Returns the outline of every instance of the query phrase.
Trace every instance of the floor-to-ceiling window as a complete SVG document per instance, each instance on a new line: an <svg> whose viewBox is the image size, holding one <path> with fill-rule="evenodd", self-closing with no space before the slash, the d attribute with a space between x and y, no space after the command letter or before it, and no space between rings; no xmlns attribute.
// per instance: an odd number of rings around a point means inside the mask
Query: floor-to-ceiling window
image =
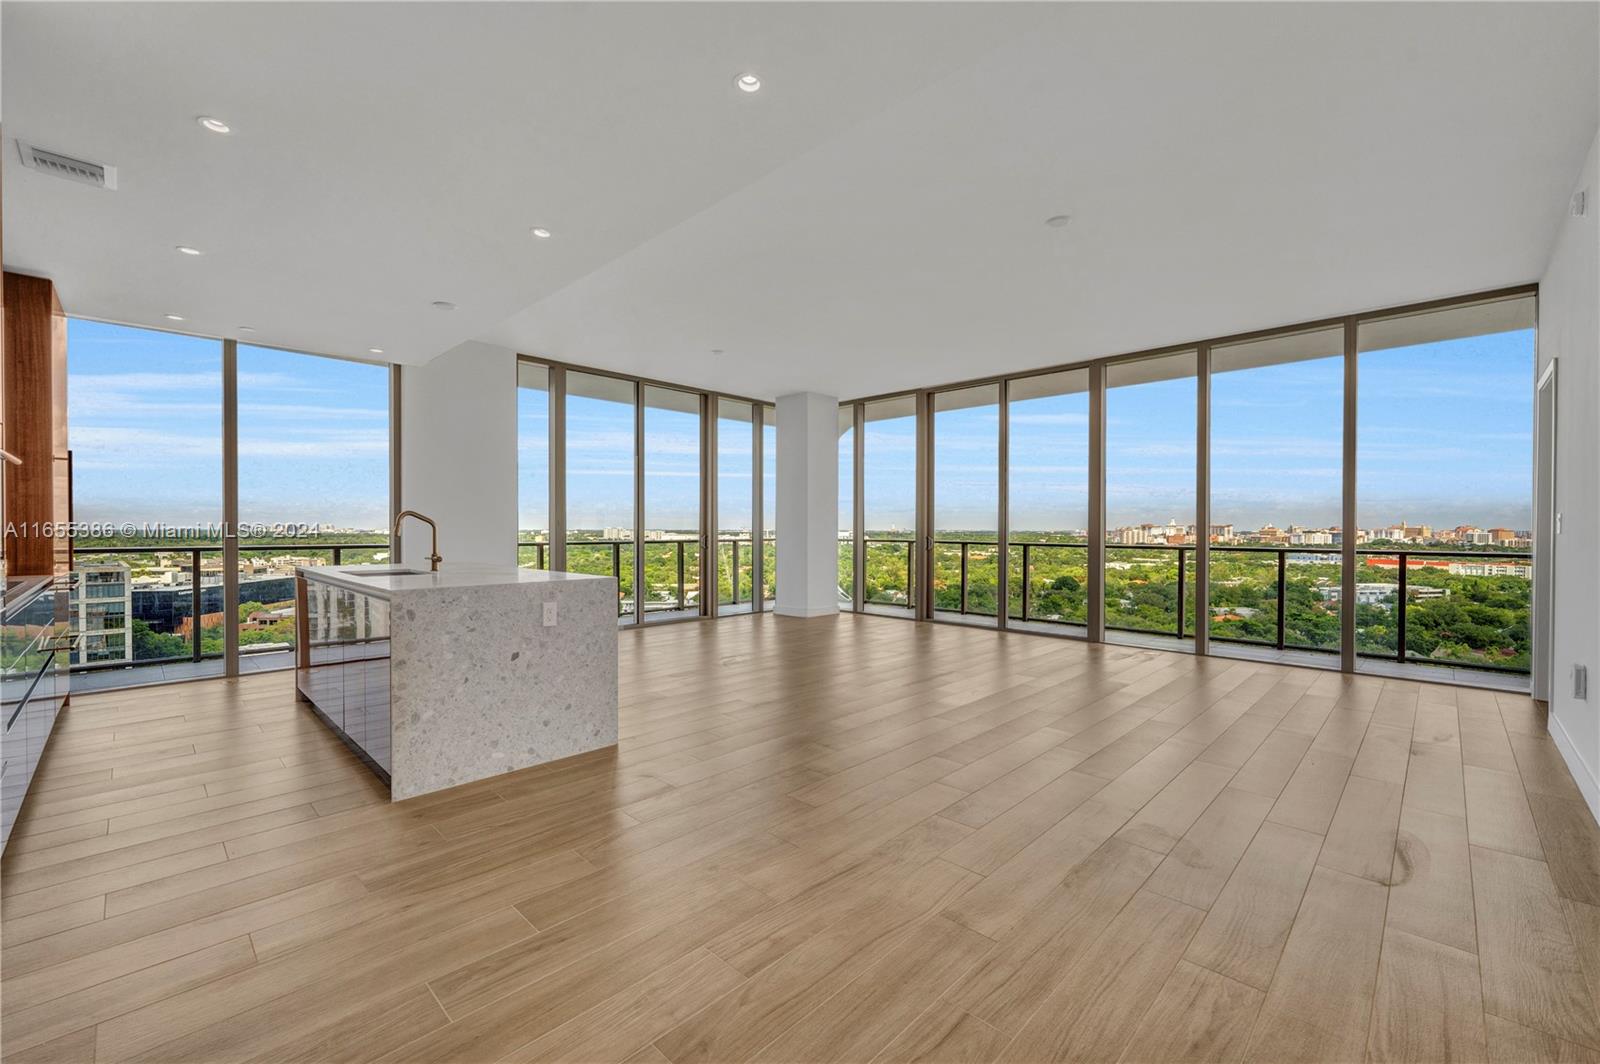
<svg viewBox="0 0 1600 1064"><path fill-rule="evenodd" d="M147 682L223 673L222 651L223 383L221 341L79 319L68 319L68 415L73 519L81 531L74 539L74 612L80 616L82 640L72 664L81 669L141 665L139 678L105 676L75 681L80 689L99 683Z"/></svg>
<svg viewBox="0 0 1600 1064"><path fill-rule="evenodd" d="M932 402L932 536L931 585L935 615L993 623L999 612L1000 559L999 536L1000 486L1000 388L996 383L933 393Z"/></svg>
<svg viewBox="0 0 1600 1064"><path fill-rule="evenodd" d="M610 576L618 581L618 617L634 618L637 424L636 385L633 381L584 372L566 371L565 447L566 561L568 571Z"/></svg>
<svg viewBox="0 0 1600 1064"><path fill-rule="evenodd" d="M839 553L838 573L840 607L844 610L853 610L855 601L855 518L856 496L855 473L855 404L841 405L838 416L838 470L839 498L838 509Z"/></svg>
<svg viewBox="0 0 1600 1064"><path fill-rule="evenodd" d="M1197 431L1196 352L1187 352L1111 363L1105 369L1105 550L1104 579L1105 625L1108 632L1180 636L1193 634Z"/></svg>
<svg viewBox="0 0 1600 1064"><path fill-rule="evenodd" d="M519 536L523 563L613 577L618 583L618 622L624 625L763 611L775 593L776 421L774 406L753 400L523 357L519 359Z"/></svg>
<svg viewBox="0 0 1600 1064"><path fill-rule="evenodd" d="M1535 297L1521 295L1363 320L1358 327L1357 523L1365 533L1355 587L1356 650L1375 667L1384 659L1527 672L1531 661L1533 383L1535 360Z"/></svg>
<svg viewBox="0 0 1600 1064"><path fill-rule="evenodd" d="M644 619L699 615L701 600L701 394L647 384L643 388L643 483L642 606Z"/></svg>
<svg viewBox="0 0 1600 1064"><path fill-rule="evenodd" d="M863 468L859 490L863 493L864 519L861 532L865 549L863 584L863 607L871 612L912 613L915 605L917 405L915 397L908 395L865 403L862 434Z"/></svg>
<svg viewBox="0 0 1600 1064"><path fill-rule="evenodd" d="M299 565L371 563L389 557L390 459L390 367L241 344L237 348L238 511L240 526L237 627L242 667L289 667L288 653L295 641L294 570ZM221 631L213 637L221 650Z"/></svg>
<svg viewBox="0 0 1600 1064"><path fill-rule="evenodd" d="M73 661L79 690L292 666L296 634L294 568L382 561L389 556L391 366L77 319L68 323L69 445L72 453L74 612L83 639ZM228 572L224 522L230 505L236 506L237 567ZM238 446L231 468L225 468L224 440L231 429Z"/></svg>
<svg viewBox="0 0 1600 1064"><path fill-rule="evenodd" d="M716 497L717 503L717 578L719 615L751 612L753 608L756 561L754 550L755 446L754 403L718 396L717 405Z"/></svg>
<svg viewBox="0 0 1600 1064"><path fill-rule="evenodd" d="M1008 621L1023 627L1038 623L1080 632L1087 623L1088 593L1090 374L1085 368L1014 379L1008 386Z"/></svg>
<svg viewBox="0 0 1600 1064"><path fill-rule="evenodd" d="M1209 577L1210 639L1221 648L1234 645L1339 653L1343 470L1344 327L1334 326L1215 346L1210 353Z"/></svg>
<svg viewBox="0 0 1600 1064"><path fill-rule="evenodd" d="M517 450L518 562L520 566L538 569L550 569L550 371L545 365L522 362L517 366Z"/></svg>
<svg viewBox="0 0 1600 1064"><path fill-rule="evenodd" d="M760 576L763 607L770 609L775 604L777 583L777 501L778 497L777 478L778 419L776 406L765 404L760 407L762 420L761 441L762 487L761 491L762 533Z"/></svg>

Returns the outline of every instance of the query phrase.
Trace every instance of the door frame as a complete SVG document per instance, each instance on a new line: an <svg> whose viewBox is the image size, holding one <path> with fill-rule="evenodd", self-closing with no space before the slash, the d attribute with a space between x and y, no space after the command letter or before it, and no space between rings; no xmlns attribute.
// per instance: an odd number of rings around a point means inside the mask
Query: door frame
<svg viewBox="0 0 1600 1064"><path fill-rule="evenodd" d="M1556 437L1558 418L1558 358L1552 358L1536 380L1534 408L1534 525L1533 552L1534 572L1531 694L1536 699L1548 701L1552 690L1554 670L1554 567L1558 515L1556 481L1557 458Z"/></svg>

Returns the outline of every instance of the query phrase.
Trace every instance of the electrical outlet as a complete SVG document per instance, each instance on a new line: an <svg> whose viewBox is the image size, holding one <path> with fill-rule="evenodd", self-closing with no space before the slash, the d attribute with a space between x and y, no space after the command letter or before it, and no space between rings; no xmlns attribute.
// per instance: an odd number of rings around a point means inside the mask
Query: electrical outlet
<svg viewBox="0 0 1600 1064"><path fill-rule="evenodd" d="M1573 669L1573 696L1580 700L1587 700L1587 665L1575 665Z"/></svg>
<svg viewBox="0 0 1600 1064"><path fill-rule="evenodd" d="M544 627L554 627L557 625L558 611L558 604L554 601L547 601L542 604L543 608L543 613L542 622Z"/></svg>

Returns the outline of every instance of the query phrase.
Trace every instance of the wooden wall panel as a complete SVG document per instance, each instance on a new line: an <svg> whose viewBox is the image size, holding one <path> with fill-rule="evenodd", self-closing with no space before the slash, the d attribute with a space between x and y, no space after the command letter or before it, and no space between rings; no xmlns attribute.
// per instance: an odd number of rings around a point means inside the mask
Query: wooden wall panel
<svg viewBox="0 0 1600 1064"><path fill-rule="evenodd" d="M6 532L5 548L8 576L53 573L65 567L69 547L66 541L38 535L39 527L68 521L66 374L66 319L51 280L7 272L4 276L5 331L4 354L4 447L22 459L22 466L5 464Z"/></svg>

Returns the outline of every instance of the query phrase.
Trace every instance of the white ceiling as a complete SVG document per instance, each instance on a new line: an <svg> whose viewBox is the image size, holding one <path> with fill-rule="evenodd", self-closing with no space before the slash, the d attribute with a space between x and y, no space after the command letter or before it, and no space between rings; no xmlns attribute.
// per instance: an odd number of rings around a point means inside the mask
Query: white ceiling
<svg viewBox="0 0 1600 1064"><path fill-rule="evenodd" d="M469 337L582 363L768 398L798 388L859 396L1538 279L1599 115L1596 4L216 4L7 4L3 5L6 267L54 276L70 312L144 324L182 313L187 328L303 349L421 362ZM118 166L121 189L104 193L20 168L11 137ZM198 129L196 114L219 114L238 130L225 138ZM766 83L751 97L731 84L747 68ZM176 243L204 248L200 259L175 254ZM548 242L528 237L534 223L556 232Z"/></svg>

